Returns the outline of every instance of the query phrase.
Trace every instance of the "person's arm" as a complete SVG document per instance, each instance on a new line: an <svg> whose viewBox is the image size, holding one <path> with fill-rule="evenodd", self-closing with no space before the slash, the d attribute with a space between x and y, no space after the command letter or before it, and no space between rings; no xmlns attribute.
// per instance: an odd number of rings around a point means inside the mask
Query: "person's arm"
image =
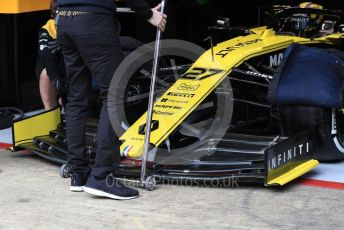
<svg viewBox="0 0 344 230"><path fill-rule="evenodd" d="M48 31L44 29L40 29L38 35L38 43L39 47L38 56L39 63L45 68L48 74L50 81L53 82L57 79L60 78L59 73L59 65L60 57L59 53L56 39L54 39L49 35Z"/></svg>
<svg viewBox="0 0 344 230"><path fill-rule="evenodd" d="M153 13L149 5L146 1L142 0L125 0L125 1L129 7L133 9L138 15L140 17L145 20L146 20L150 19L153 15Z"/></svg>
<svg viewBox="0 0 344 230"><path fill-rule="evenodd" d="M60 51L56 48L57 49L51 50L51 51L47 57L46 68L49 78L54 85L54 83L55 81L60 79L61 78L60 73L60 63L62 56L60 55Z"/></svg>
<svg viewBox="0 0 344 230"><path fill-rule="evenodd" d="M161 4L151 9L149 5L143 0L125 0L128 5L142 18L146 20L154 26L158 27L161 31L165 30L167 15L160 12Z"/></svg>
<svg viewBox="0 0 344 230"><path fill-rule="evenodd" d="M47 57L48 56L50 52L48 43L49 43L50 38L48 32L44 29L40 29L38 33L38 62L42 64L41 65L45 66L46 65Z"/></svg>

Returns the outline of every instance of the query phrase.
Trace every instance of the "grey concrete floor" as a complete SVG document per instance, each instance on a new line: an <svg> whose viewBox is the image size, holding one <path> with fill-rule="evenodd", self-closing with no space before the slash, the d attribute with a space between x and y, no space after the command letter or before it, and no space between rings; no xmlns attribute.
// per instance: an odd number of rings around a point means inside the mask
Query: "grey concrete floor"
<svg viewBox="0 0 344 230"><path fill-rule="evenodd" d="M207 188L160 185L157 190L150 192L140 189L140 198L129 201L120 201L98 198L92 196L85 193L73 193L68 190L70 180L60 178L58 172L59 166L48 162L31 154L11 153L0 149L0 229L210 229L344 229L344 191L303 186L293 183L280 189L270 189L259 186L247 186L236 188Z"/></svg>

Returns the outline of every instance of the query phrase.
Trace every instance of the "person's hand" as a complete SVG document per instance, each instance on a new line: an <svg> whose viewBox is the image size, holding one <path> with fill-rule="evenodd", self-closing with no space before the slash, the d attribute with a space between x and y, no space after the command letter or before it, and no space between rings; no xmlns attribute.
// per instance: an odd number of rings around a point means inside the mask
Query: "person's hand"
<svg viewBox="0 0 344 230"><path fill-rule="evenodd" d="M163 32L165 30L167 15L160 12L161 4L160 4L155 7L151 9L153 13L152 17L148 20L148 22L157 27L161 31Z"/></svg>
<svg viewBox="0 0 344 230"><path fill-rule="evenodd" d="M64 80L58 77L55 79L54 79L52 83L55 87L58 93L59 94L61 95L66 93L68 92L66 86L66 84Z"/></svg>

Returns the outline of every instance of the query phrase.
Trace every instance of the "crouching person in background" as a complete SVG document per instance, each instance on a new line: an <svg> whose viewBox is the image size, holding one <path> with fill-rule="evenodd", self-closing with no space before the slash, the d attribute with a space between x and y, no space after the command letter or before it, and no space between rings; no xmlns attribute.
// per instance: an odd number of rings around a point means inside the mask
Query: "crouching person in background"
<svg viewBox="0 0 344 230"><path fill-rule="evenodd" d="M50 7L51 13L51 19L47 21L45 25L39 30L38 35L38 56L36 64L36 75L39 81L39 87L40 93L45 110L49 110L54 108L61 104L62 106L62 101L59 97L63 90L63 81L65 74L65 70L64 66L63 57L59 50L56 39L57 35L55 21L56 11L56 7L55 0L52 0Z"/></svg>

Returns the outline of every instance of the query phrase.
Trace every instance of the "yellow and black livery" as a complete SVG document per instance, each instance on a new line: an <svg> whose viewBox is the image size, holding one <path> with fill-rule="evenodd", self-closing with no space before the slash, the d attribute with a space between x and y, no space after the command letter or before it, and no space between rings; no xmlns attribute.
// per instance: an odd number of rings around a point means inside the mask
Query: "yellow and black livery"
<svg viewBox="0 0 344 230"><path fill-rule="evenodd" d="M286 135L280 131L283 121L280 111L267 102L266 96L277 67L281 64L285 50L293 44L298 44L323 48L343 49L343 35L340 25L343 20L342 12L327 10L309 3L296 7L286 7L276 12L269 25L241 31L241 35L230 39L225 39L199 57L196 61L186 68L176 81L167 87L163 94L159 96L154 105L153 122L151 129L151 152L154 156L149 172L159 180L176 180L198 182L225 181L232 178L260 180L268 186L285 184L315 168L319 163L313 155L316 148L315 134L309 130L318 128L313 125ZM118 175L139 177L138 162L143 153L143 139L146 128L146 105L143 99L128 102L125 108L132 106L137 114L130 113L130 122L118 121L123 127L123 135L119 138L122 142L121 150L122 162L118 171ZM65 141L64 130L51 130L46 136L32 137L32 149L41 154L47 152L59 159L58 155L68 152L62 149ZM232 105L230 118L224 114L219 117L217 111ZM332 26L331 31L317 26L318 31L313 31L313 23ZM212 123L221 121L217 129L210 129L209 122ZM92 147L92 135L87 131L88 144ZM135 82L134 76L125 87L129 89ZM216 104L222 97L227 98L231 98L220 105ZM220 28L229 32L232 28ZM227 79L232 84L223 84ZM150 89L141 93L145 96ZM314 21L315 17L323 21ZM312 26L312 31L306 30ZM208 129L214 132L209 134ZM204 137L203 132L209 135Z"/></svg>

